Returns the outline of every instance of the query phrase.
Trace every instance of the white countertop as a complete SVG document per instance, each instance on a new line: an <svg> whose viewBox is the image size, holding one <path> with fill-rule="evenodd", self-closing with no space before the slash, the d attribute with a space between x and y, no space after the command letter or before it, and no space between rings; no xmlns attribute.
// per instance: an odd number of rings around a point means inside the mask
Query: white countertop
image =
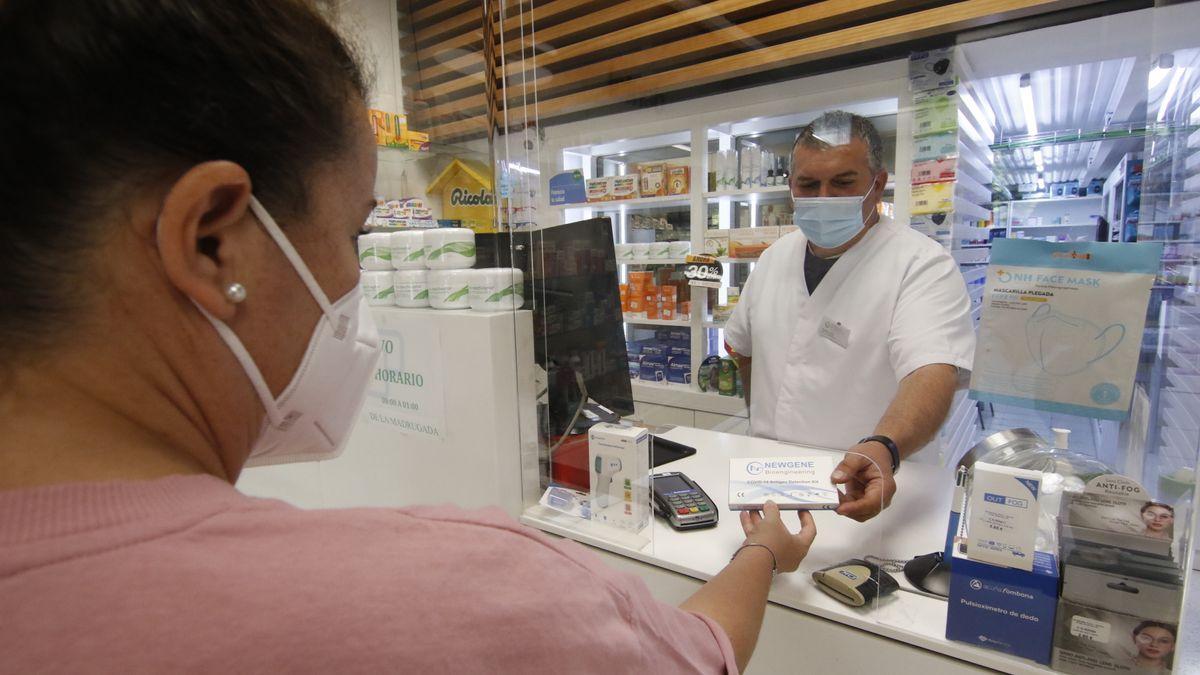
<svg viewBox="0 0 1200 675"><path fill-rule="evenodd" d="M876 518L861 524L829 512L814 512L819 536L797 573L779 576L774 582L769 601L993 669L1011 673L1053 673L1034 662L944 639L947 602L903 590L910 587L902 574L894 574L903 589L863 609L850 607L827 596L813 584L810 572L848 559L869 556L906 559L942 549L953 487L953 469L907 462L897 476L898 492L890 508ZM704 581L719 573L744 537L737 514L727 509L728 458L795 455L797 448L768 440L680 427L662 436L696 448L698 454L666 465L659 470L681 471L699 483L720 509L720 522L716 528L686 532L676 531L656 517L640 538L635 535L606 536L614 532L537 507L527 510L521 520L528 525ZM787 512L784 519L794 528L799 523Z"/></svg>

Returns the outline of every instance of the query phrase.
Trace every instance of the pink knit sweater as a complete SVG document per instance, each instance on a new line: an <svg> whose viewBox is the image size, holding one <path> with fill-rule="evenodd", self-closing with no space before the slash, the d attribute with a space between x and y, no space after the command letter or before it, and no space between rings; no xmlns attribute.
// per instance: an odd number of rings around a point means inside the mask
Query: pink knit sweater
<svg viewBox="0 0 1200 675"><path fill-rule="evenodd" d="M278 501L245 497L228 484L207 476L178 476L154 481L69 484L0 492L0 672L172 672L651 673L736 671L731 645L721 628L707 619L655 601L640 579L611 570L580 546L532 533L497 511L466 511L453 507L305 511Z"/></svg>

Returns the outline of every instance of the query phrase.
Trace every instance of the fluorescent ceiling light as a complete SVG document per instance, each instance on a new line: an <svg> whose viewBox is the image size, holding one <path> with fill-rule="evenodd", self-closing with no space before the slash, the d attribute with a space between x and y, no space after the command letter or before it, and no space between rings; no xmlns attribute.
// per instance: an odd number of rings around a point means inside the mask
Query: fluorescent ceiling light
<svg viewBox="0 0 1200 675"><path fill-rule="evenodd" d="M1163 122L1174 98L1179 85L1187 69L1183 67L1176 69L1165 92L1159 108L1156 121Z"/></svg>
<svg viewBox="0 0 1200 675"><path fill-rule="evenodd" d="M1038 133L1036 113L1034 106L1031 83L1029 74L1023 74L1020 79L1020 84L1019 91L1028 134L1035 137Z"/></svg>
<svg viewBox="0 0 1200 675"><path fill-rule="evenodd" d="M679 144L673 144L671 147L679 149L686 152L691 152L691 147L687 145Z"/></svg>
<svg viewBox="0 0 1200 675"><path fill-rule="evenodd" d="M1040 173L1044 171L1044 156L1041 148L1035 148L1033 157L1036 169Z"/></svg>

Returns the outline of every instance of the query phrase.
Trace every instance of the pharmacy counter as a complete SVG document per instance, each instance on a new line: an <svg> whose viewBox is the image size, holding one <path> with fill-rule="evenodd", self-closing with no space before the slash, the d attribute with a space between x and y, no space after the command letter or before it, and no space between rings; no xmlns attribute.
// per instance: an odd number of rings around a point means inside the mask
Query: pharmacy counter
<svg viewBox="0 0 1200 675"><path fill-rule="evenodd" d="M897 476L898 492L890 508L867 523L858 523L830 512L814 513L819 537L797 573L779 576L773 583L767 620L751 671L774 672L762 662L816 666L820 656L827 665L857 668L876 663L890 672L953 672L973 669L968 663L1010 673L1052 673L1034 662L944 639L947 601L919 594L899 573L894 575L903 588L873 605L855 609L830 598L813 584L810 572L848 559L871 555L902 560L942 549L953 484L952 469L907 462ZM661 470L681 471L699 483L721 510L719 526L705 530L678 532L656 517L642 537L614 535L612 531L536 506L526 511L521 520L528 525L590 545L618 557L618 565L641 575L660 598L676 602L691 592L679 586L678 574L704 581L719 572L744 538L737 515L726 508L729 457L784 456L795 453L795 448L772 441L682 427L663 434L667 438L697 448L697 455L665 465ZM813 616L843 625L831 636L829 625L815 626ZM836 645L838 654L831 657L826 647ZM791 526L796 527L793 515L784 513Z"/></svg>

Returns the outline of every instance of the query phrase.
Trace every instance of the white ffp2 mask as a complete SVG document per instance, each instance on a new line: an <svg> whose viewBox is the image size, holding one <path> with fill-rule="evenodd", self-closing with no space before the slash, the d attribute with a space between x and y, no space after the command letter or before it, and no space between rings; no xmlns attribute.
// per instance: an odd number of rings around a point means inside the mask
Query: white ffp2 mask
<svg viewBox="0 0 1200 675"><path fill-rule="evenodd" d="M252 195L250 203L251 210L287 258L322 311L305 353L291 381L278 397L274 397L248 351L230 328L197 305L238 360L258 395L267 413L249 456L246 466L330 459L341 453L366 393L366 386L377 361L380 340L374 321L359 284L332 305L303 261L265 208Z"/></svg>

